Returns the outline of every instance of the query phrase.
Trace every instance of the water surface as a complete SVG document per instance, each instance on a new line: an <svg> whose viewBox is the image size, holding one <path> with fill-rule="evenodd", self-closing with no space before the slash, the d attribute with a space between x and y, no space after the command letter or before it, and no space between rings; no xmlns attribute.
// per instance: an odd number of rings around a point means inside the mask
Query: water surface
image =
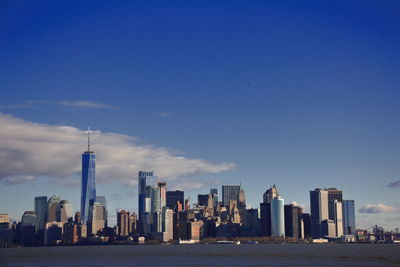
<svg viewBox="0 0 400 267"><path fill-rule="evenodd" d="M400 244L264 244L244 244L240 245L218 244L200 245L133 245L58 247L45 247L0 249L0 266L107 266L111 265L118 266L216 266L285 266L289 265L314 266L400 266Z"/></svg>

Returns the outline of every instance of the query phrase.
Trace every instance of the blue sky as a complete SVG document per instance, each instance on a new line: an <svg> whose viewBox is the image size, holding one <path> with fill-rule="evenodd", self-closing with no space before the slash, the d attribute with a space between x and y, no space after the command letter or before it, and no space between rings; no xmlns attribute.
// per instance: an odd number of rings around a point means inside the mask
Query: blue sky
<svg viewBox="0 0 400 267"><path fill-rule="evenodd" d="M171 1L96 1L85 3L78 1L4 1L0 4L0 112L8 126L17 124L23 129L31 123L41 127L68 126L83 130L89 127L103 133L116 133L135 137L134 145L168 148L166 154L207 161L208 165L193 172L188 166L193 162L187 161L181 176L171 178L166 174L167 184L185 187L193 200L197 193L205 193L211 185L241 183L246 190L248 203L255 207L261 201L263 192L273 184L277 185L286 201L309 205L309 190L318 187L337 187L343 190L345 199L355 199L357 207L379 207L356 214L360 226L368 227L376 223L392 229L399 227L400 217L399 186L389 184L400 180L400 123L400 50L400 4L396 1L339 1L322 3L318 1ZM58 193L79 208L80 189L78 183L52 183L77 178L77 174L37 171L35 162L24 171L1 173L0 200L0 212L7 212L18 218L26 210L33 209L33 196ZM131 177L105 178L98 183L98 193L106 195L111 209L123 208L134 210L137 204L136 173ZM0 164L0 169L6 169L4 158L12 157L10 141L2 140L0 144L3 151ZM85 148L83 135L82 150L76 152L76 164L80 165L80 154ZM27 131L18 141L30 139L31 132ZM121 160L108 158L108 164L121 164ZM97 153L99 167L105 157ZM40 161L41 153L30 152ZM16 196L18 200L10 204L7 200ZM22 175L30 179L11 180ZM144 166L150 168L151 156ZM97 137L94 133L94 151ZM58 157L64 158L61 149ZM133 182L126 186L130 178Z"/></svg>

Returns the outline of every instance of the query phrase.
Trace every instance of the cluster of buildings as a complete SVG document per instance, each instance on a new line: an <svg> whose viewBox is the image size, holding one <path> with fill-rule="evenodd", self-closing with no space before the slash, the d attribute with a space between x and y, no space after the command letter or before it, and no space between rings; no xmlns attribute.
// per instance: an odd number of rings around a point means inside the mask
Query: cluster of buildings
<svg viewBox="0 0 400 267"><path fill-rule="evenodd" d="M294 204L286 204L277 187L274 185L266 190L259 208L247 207L245 191L241 185L222 185L221 195L217 188L211 188L209 192L197 195L197 202L185 197L184 190L168 191L166 182L158 178L153 171L139 171L138 176L138 210L137 214L123 210L117 211L117 226L108 227L108 214L105 196L97 196L95 181L96 157L90 146L90 133L88 139L88 149L82 154L82 174L80 211L74 213L70 203L56 195L49 198L42 196L34 197L34 211L25 211L20 222L12 222L7 214L0 214L0 247L6 247L17 243L25 246L42 245L67 245L102 242L142 242L151 240L159 242L189 242L194 243L209 239L226 239L242 237L249 237L270 240L280 240L297 241L302 240L322 242L324 240L354 242L356 233L362 236L365 232L356 231L354 200L344 200L342 191L335 188L317 189L310 191L310 213L305 213L302 207Z"/></svg>
<svg viewBox="0 0 400 267"><path fill-rule="evenodd" d="M174 240L197 240L211 238L254 237L284 238L293 240L316 239L353 239L356 230L355 221L355 209L354 200L343 200L342 191L334 188L310 190L310 198L311 214L303 212L302 208L293 204L285 204L275 185L265 191L263 201L257 209L246 207L245 190L239 185L222 185L221 201L219 198L218 189L212 188L208 194L199 194L195 203L191 206L189 198L185 199L183 191L167 191L165 182L158 179L153 172L139 172L139 190L138 201L139 205L137 227L137 232L147 238L160 240L166 242Z"/></svg>

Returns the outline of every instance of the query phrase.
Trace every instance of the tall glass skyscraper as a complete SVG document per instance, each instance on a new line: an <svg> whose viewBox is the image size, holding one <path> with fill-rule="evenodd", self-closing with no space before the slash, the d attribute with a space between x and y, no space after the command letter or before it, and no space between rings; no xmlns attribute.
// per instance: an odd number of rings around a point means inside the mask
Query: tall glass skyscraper
<svg viewBox="0 0 400 267"><path fill-rule="evenodd" d="M149 185L155 184L155 182L157 179L152 171L139 171L138 178L139 178L138 189L138 210L139 220L143 222L143 215L145 212L146 200L144 199L148 198L151 198L151 195L147 194L146 193L146 187Z"/></svg>
<svg viewBox="0 0 400 267"><path fill-rule="evenodd" d="M344 234L353 235L355 234L356 227L355 222L355 205L354 200L344 200L343 203L343 216L344 230Z"/></svg>
<svg viewBox="0 0 400 267"><path fill-rule="evenodd" d="M283 199L278 196L271 201L271 235L274 237L285 237L285 228L284 207L284 199Z"/></svg>
<svg viewBox="0 0 400 267"><path fill-rule="evenodd" d="M36 214L37 218L37 223L39 231L40 230L44 230L47 218L48 209L47 196L36 196L34 200L34 210Z"/></svg>
<svg viewBox="0 0 400 267"><path fill-rule="evenodd" d="M88 132L88 150L82 154L82 167L81 200L81 217L83 223L87 223L88 219L89 212L89 208L96 200L95 176L95 169L96 157L93 151L90 150L90 129Z"/></svg>

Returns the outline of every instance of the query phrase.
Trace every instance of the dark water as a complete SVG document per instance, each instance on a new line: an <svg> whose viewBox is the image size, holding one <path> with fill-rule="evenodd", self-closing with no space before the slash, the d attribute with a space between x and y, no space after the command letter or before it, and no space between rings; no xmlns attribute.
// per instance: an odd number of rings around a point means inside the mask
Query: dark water
<svg viewBox="0 0 400 267"><path fill-rule="evenodd" d="M228 244L211 245L154 245L96 246L66 247L48 247L5 249L0 249L0 266L126 266L223 266L285 266L289 265L314 266L400 266L400 244L264 244L232 245Z"/></svg>

